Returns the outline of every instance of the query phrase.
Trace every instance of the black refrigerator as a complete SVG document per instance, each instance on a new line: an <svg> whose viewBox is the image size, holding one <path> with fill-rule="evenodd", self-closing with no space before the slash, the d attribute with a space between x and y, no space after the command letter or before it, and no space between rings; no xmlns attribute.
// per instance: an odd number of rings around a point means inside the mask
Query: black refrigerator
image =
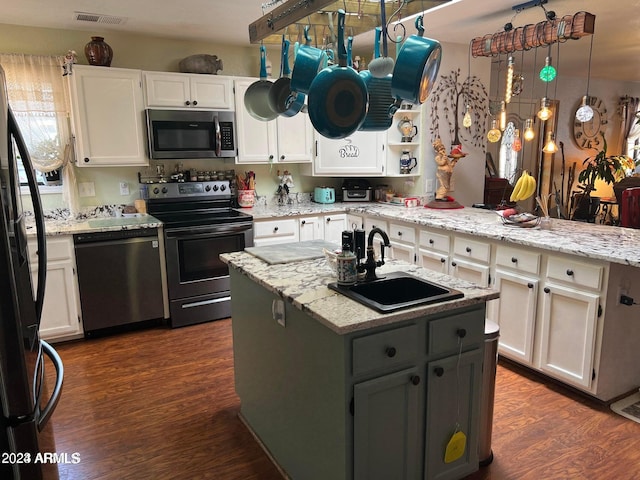
<svg viewBox="0 0 640 480"><path fill-rule="evenodd" d="M56 406L61 394L63 371L62 362L55 349L39 338L39 326L44 298L46 275L46 250L44 222L36 180L27 149L8 102L4 72L0 65L0 424L0 479L32 480L47 479L57 477L56 457L43 453L55 451L55 445L48 421ZM18 162L22 162L27 175L37 230L38 275L36 288L32 285L28 258L25 218L21 201ZM45 366L55 368L55 384L50 388L46 383Z"/></svg>

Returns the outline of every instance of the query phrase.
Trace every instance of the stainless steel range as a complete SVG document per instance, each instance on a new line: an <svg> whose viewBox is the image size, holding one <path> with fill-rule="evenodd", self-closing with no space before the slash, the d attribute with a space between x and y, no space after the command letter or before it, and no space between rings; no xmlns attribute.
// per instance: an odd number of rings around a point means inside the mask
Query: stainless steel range
<svg viewBox="0 0 640 480"><path fill-rule="evenodd" d="M230 284L228 267L219 258L220 254L240 250L253 245L253 216L232 209L232 197L228 180L221 181L158 183L148 185L148 212L163 222L171 326L178 327L229 317L231 313L230 306Z"/></svg>

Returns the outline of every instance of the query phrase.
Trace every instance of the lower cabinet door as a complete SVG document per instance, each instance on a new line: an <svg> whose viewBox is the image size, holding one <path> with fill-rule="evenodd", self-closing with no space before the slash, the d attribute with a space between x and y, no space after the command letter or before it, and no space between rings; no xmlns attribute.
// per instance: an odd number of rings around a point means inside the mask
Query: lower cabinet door
<svg viewBox="0 0 640 480"><path fill-rule="evenodd" d="M482 349L477 349L428 363L427 369L427 405L425 459L425 480L440 480L459 479L477 470L479 461L478 452L480 401L482 370ZM449 463L445 463L445 450L457 428L466 435L466 442L463 454L456 460Z"/></svg>
<svg viewBox="0 0 640 480"><path fill-rule="evenodd" d="M407 480L420 478L421 454L421 446L420 437L423 431L420 427L424 409L421 399L424 385L417 368L412 368L380 377L354 385L354 480Z"/></svg>

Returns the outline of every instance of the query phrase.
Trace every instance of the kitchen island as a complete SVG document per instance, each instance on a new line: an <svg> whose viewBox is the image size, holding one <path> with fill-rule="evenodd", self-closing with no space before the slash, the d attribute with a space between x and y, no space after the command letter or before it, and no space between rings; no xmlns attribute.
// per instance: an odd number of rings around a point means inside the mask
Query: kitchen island
<svg viewBox="0 0 640 480"><path fill-rule="evenodd" d="M220 256L230 266L236 391L240 397L242 418L287 477L295 479L318 480L433 479L461 479L478 468L479 406L484 343L485 302L498 297L497 291L398 261L390 261L376 272L381 275L395 271L403 271L462 292L464 296L455 300L382 314L338 294L326 286L336 278L324 259L304 260L292 263L271 265L245 252L235 252ZM445 450L457 424L467 437L464 452L445 463Z"/></svg>

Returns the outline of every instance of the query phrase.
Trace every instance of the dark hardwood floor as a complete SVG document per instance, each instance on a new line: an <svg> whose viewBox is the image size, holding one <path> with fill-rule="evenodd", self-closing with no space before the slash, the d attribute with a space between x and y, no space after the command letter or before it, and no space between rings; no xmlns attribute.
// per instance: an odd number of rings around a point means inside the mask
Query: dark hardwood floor
<svg viewBox="0 0 640 480"><path fill-rule="evenodd" d="M231 321L223 320L174 330L161 327L89 340L55 345L65 364L65 381L62 398L52 418L58 453L80 453L81 463L60 465L60 478L64 480L162 479L274 480L282 478L238 418L239 400L234 391ZM516 367L501 362L497 374L492 448L495 456L493 463L471 476L468 480L561 480L640 479L640 425L614 414L608 408Z"/></svg>

